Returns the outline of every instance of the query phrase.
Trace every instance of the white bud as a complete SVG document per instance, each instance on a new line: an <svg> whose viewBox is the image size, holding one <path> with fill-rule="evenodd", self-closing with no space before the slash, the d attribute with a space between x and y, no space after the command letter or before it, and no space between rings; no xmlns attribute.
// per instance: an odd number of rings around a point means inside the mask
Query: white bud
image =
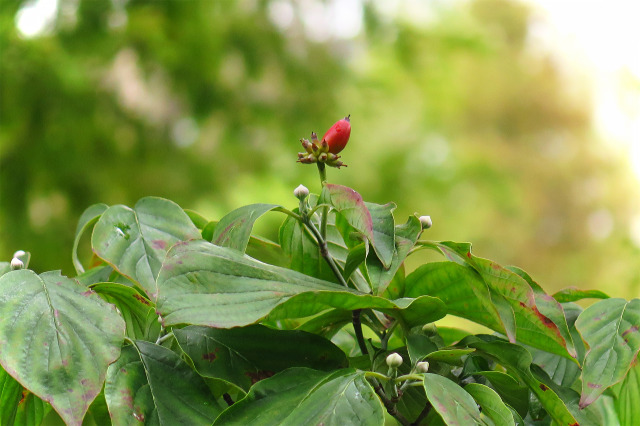
<svg viewBox="0 0 640 426"><path fill-rule="evenodd" d="M22 250L18 250L13 254L13 258L19 258L25 255L26 253L26 252Z"/></svg>
<svg viewBox="0 0 640 426"><path fill-rule="evenodd" d="M416 366L416 369L418 373L427 373L429 369L429 362L427 361L420 361L422 362L418 362Z"/></svg>
<svg viewBox="0 0 640 426"><path fill-rule="evenodd" d="M304 185L300 185L294 190L294 194L298 199L303 200L309 195L309 190Z"/></svg>
<svg viewBox="0 0 640 426"><path fill-rule="evenodd" d="M11 269L14 270L23 269L24 267L24 263L19 259L14 257L11 261Z"/></svg>
<svg viewBox="0 0 640 426"><path fill-rule="evenodd" d="M422 226L422 229L428 229L432 227L432 220L430 216L421 216L419 219L420 222Z"/></svg>
<svg viewBox="0 0 640 426"><path fill-rule="evenodd" d="M403 358L398 354L397 353L393 353L389 355L388 355L386 359L386 362L389 367L393 368L397 368L401 366L403 362Z"/></svg>

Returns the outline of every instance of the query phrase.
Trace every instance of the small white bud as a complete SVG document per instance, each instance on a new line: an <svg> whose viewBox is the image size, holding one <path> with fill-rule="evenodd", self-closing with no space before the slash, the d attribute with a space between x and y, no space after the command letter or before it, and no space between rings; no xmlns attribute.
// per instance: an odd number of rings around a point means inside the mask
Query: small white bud
<svg viewBox="0 0 640 426"><path fill-rule="evenodd" d="M416 366L416 369L418 373L427 373L429 369L429 362L427 361L420 361L422 362L418 362Z"/></svg>
<svg viewBox="0 0 640 426"><path fill-rule="evenodd" d="M386 362L389 367L393 368L397 368L401 366L403 362L403 358L398 354L397 353L393 353L389 355L388 355L386 359Z"/></svg>
<svg viewBox="0 0 640 426"><path fill-rule="evenodd" d="M26 252L22 250L18 250L13 254L13 258L19 258L25 255L26 253Z"/></svg>
<svg viewBox="0 0 640 426"><path fill-rule="evenodd" d="M421 216L419 219L420 222L422 226L422 229L428 229L432 227L432 220L430 216Z"/></svg>
<svg viewBox="0 0 640 426"><path fill-rule="evenodd" d="M303 200L309 195L309 190L304 185L300 185L294 190L294 194L298 199Z"/></svg>
<svg viewBox="0 0 640 426"><path fill-rule="evenodd" d="M24 267L24 263L19 259L14 257L11 261L11 269L14 270L23 269Z"/></svg>

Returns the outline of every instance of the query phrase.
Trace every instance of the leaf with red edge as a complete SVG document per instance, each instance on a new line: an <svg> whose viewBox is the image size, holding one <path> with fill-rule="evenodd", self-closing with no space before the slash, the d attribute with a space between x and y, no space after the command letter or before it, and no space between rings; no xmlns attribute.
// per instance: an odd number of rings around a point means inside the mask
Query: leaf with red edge
<svg viewBox="0 0 640 426"><path fill-rule="evenodd" d="M90 404L102 388L108 365L118 358L124 337L125 324L113 305L108 304L95 293L75 281L63 276L57 271L38 275L30 270L15 270L0 277L0 365L26 388L50 404L68 425L80 425Z"/></svg>
<svg viewBox="0 0 640 426"><path fill-rule="evenodd" d="M574 325L588 347L583 366L582 393L579 406L583 408L594 402L607 388L622 380L628 372L633 361L640 350L640 298L629 301L619 298L613 298L600 301L590 306L581 313Z"/></svg>
<svg viewBox="0 0 640 426"><path fill-rule="evenodd" d="M562 333L557 324L539 310L536 300L540 300L544 302L543 310L554 317L561 325L567 322L560 320L563 315L560 308L544 298L545 294L540 288L537 295L526 279L492 261L471 255L471 245L448 242L430 242L423 245L438 250L451 260L476 271L489 290L494 304L506 329L495 331L505 332L512 342L516 336L517 341L566 357L575 361L575 352L570 340L568 347L563 334L569 337L568 333ZM511 318L515 319L515 329L511 329L512 325Z"/></svg>

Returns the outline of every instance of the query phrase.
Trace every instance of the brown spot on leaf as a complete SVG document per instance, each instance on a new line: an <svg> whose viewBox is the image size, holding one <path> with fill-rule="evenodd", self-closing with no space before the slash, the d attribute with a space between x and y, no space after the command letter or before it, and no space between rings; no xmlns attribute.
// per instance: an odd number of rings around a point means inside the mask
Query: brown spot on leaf
<svg viewBox="0 0 640 426"><path fill-rule="evenodd" d="M466 252L468 253L466 254L469 259L473 258L472 257L472 254L470 252Z"/></svg>
<svg viewBox="0 0 640 426"><path fill-rule="evenodd" d="M142 303L146 305L150 305L150 303L147 299L136 293L136 294L133 295L134 298Z"/></svg>
<svg viewBox="0 0 640 426"><path fill-rule="evenodd" d="M162 250L166 249L167 245L167 242L163 240L155 240L153 241L152 242L153 248L157 249Z"/></svg>
<svg viewBox="0 0 640 426"><path fill-rule="evenodd" d="M210 362L213 362L217 357L218 356L214 353L216 352L211 352L202 355L202 358Z"/></svg>
<svg viewBox="0 0 640 426"><path fill-rule="evenodd" d="M590 388L594 389L598 389L602 387L602 384L597 384L589 382L588 381L587 386Z"/></svg>
<svg viewBox="0 0 640 426"><path fill-rule="evenodd" d="M624 337L629 334L631 333L638 332L639 328L638 324L633 326L630 327L630 328L623 332L621 336ZM626 339L625 340L626 342Z"/></svg>
<svg viewBox="0 0 640 426"><path fill-rule="evenodd" d="M92 295L93 293L93 291L90 290L83 292L81 295L86 297Z"/></svg>
<svg viewBox="0 0 640 426"><path fill-rule="evenodd" d="M539 386L542 391L546 391L548 388L547 386L541 383Z"/></svg>
<svg viewBox="0 0 640 426"><path fill-rule="evenodd" d="M144 414L140 413L138 413L134 412L133 415L136 420L144 423L145 419Z"/></svg>
<svg viewBox="0 0 640 426"><path fill-rule="evenodd" d="M268 378L276 374L272 371L264 370L259 370L261 371L253 372L245 372L245 376L249 377L251 381L252 385L256 383L261 380Z"/></svg>

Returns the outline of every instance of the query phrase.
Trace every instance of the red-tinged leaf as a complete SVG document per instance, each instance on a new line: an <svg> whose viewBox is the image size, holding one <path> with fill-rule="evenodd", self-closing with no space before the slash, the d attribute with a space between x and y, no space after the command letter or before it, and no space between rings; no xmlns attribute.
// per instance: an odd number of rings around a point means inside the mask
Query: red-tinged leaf
<svg viewBox="0 0 640 426"><path fill-rule="evenodd" d="M216 225L211 241L213 244L234 249L244 253L247 247L255 221L266 213L275 209L280 209L283 207L273 204L251 204L239 208L225 215Z"/></svg>
<svg viewBox="0 0 640 426"><path fill-rule="evenodd" d="M49 272L38 275L30 270L15 270L0 277L0 365L25 388L52 405L68 425L80 425L88 407L101 390L108 365L118 358L124 337L125 324L114 307L103 300L94 292L57 272Z"/></svg>
<svg viewBox="0 0 640 426"><path fill-rule="evenodd" d="M575 351L570 340L568 347L564 337L570 338L566 329L562 333L557 324L551 319L542 313L536 303L536 298L544 302L543 310L555 318L562 327L566 327L566 321L562 321L562 311L555 303L545 299L546 294L540 289L538 297L526 279L492 261L471 255L471 245L448 242L440 243L425 243L426 246L440 251L451 260L472 269L477 272L488 288L494 305L499 314L504 330L495 330L505 333L509 337L510 341L514 341L514 337L520 342L575 360ZM513 317L515 329L511 329Z"/></svg>
<svg viewBox="0 0 640 426"><path fill-rule="evenodd" d="M92 246L95 253L120 273L138 283L153 301L156 296L156 280L162 261L170 247L180 241L200 239L200 233L183 210L176 204L168 200L154 197L147 197L139 200L133 209L122 205L111 206L103 213L94 228L92 239Z"/></svg>
<svg viewBox="0 0 640 426"><path fill-rule="evenodd" d="M613 298L600 301L584 310L577 319L575 326L588 348L583 365L582 388L582 394L580 400L580 408L585 407L592 403L609 387L622 380L629 370L640 349L640 299L635 299L628 301L618 298Z"/></svg>

